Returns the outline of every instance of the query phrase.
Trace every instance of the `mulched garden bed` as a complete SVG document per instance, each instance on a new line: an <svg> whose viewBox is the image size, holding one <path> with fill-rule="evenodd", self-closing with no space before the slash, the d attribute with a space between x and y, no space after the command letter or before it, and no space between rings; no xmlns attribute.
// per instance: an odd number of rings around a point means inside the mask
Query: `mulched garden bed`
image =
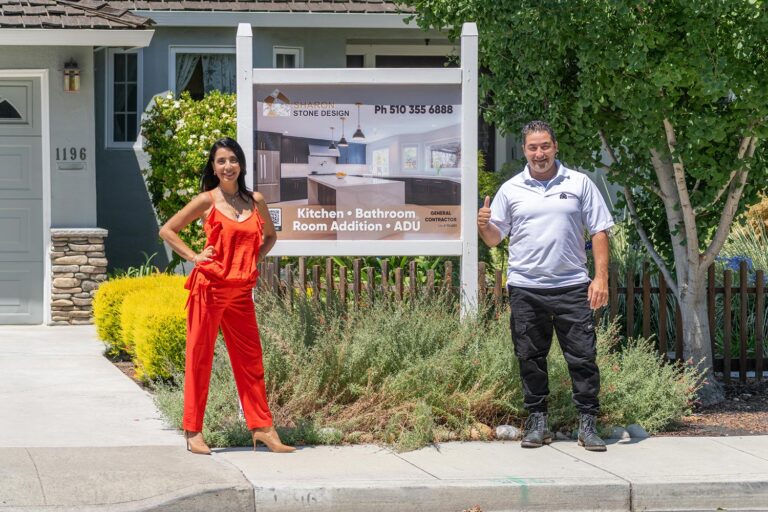
<svg viewBox="0 0 768 512"><path fill-rule="evenodd" d="M754 381L743 384L733 383L725 387L726 397L725 401L714 406L698 409L691 415L685 418L676 426L675 430L658 434L662 436L729 436L762 435L768 434L768 383L764 382L759 387Z"/></svg>

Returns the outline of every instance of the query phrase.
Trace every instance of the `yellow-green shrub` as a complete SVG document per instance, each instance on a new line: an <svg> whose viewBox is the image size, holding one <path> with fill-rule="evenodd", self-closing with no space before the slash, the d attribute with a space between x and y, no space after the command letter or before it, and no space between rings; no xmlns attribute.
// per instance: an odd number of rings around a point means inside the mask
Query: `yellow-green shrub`
<svg viewBox="0 0 768 512"><path fill-rule="evenodd" d="M135 294L140 293L144 296L147 294L158 293L163 294L158 290L161 288L169 288L179 290L185 293L187 292L182 288L185 278L182 276L162 274L154 274L149 276L137 278L141 285L133 289L124 296L122 305L120 309L120 347L123 352L129 355L133 356L135 352L135 340L134 333L136 325L137 306L141 306L141 302L131 299Z"/></svg>
<svg viewBox="0 0 768 512"><path fill-rule="evenodd" d="M101 284L94 297L94 320L98 336L107 346L107 352L111 355L116 356L129 353L123 336L122 321L122 304L126 298L138 290L163 286L183 287L184 277L180 276L163 274L154 274L149 276L139 277L127 277L110 280Z"/></svg>
<svg viewBox="0 0 768 512"><path fill-rule="evenodd" d="M123 325L129 329L132 346L130 347L136 367L136 377L146 380L170 377L174 371L182 369L184 365L186 330L186 314L184 308L188 292L179 286L161 286L134 292L123 303L123 318L128 320L128 326L124 321Z"/></svg>
<svg viewBox="0 0 768 512"><path fill-rule="evenodd" d="M754 229L759 233L761 228L768 228L768 196L763 196L758 203L752 205L746 213L747 220Z"/></svg>
<svg viewBox="0 0 768 512"><path fill-rule="evenodd" d="M99 287L94 297L93 304L94 320L98 337L108 346L107 351L110 355L117 356L123 352L122 347L121 320L120 309L125 296L147 285L142 279L132 278L118 278L102 283Z"/></svg>

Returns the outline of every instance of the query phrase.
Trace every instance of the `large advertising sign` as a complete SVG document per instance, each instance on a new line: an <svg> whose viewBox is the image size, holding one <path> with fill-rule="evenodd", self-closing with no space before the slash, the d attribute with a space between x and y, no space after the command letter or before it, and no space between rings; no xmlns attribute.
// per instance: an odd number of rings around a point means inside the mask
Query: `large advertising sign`
<svg viewBox="0 0 768 512"><path fill-rule="evenodd" d="M255 165L254 186L266 199L280 240L458 240L461 236L461 201L463 155L461 149L461 84L284 84L254 84L253 89L253 161Z"/></svg>
<svg viewBox="0 0 768 512"><path fill-rule="evenodd" d="M458 255L461 259L462 316L476 307L478 279L477 260L477 27L472 22L462 25L460 68L303 68L281 69L253 68L253 36L250 24L240 23L237 34L237 136L249 160L246 183L264 196L279 237L270 254L277 256L319 256Z"/></svg>

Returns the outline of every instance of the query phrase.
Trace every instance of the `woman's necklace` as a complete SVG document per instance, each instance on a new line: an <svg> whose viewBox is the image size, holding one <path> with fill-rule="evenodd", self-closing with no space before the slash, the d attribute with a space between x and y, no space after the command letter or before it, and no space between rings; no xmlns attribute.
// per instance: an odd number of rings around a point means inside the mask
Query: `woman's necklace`
<svg viewBox="0 0 768 512"><path fill-rule="evenodd" d="M234 215L236 221L239 221L240 216L243 210L237 208L237 204L239 197L238 193L230 195L220 188L220 190L225 201L231 209Z"/></svg>

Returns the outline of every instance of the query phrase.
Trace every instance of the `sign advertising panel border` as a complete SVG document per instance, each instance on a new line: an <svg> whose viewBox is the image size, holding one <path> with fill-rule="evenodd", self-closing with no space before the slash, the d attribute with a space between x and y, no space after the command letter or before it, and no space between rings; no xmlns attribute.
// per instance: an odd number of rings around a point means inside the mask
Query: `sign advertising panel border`
<svg viewBox="0 0 768 512"><path fill-rule="evenodd" d="M264 195L279 236L271 256L322 256L457 255L461 257L462 314L476 309L477 299L477 32L475 24L463 25L460 68L410 69L253 69L252 64L252 34L250 25L240 24L237 37L237 97L238 139L247 156L247 184Z"/></svg>

